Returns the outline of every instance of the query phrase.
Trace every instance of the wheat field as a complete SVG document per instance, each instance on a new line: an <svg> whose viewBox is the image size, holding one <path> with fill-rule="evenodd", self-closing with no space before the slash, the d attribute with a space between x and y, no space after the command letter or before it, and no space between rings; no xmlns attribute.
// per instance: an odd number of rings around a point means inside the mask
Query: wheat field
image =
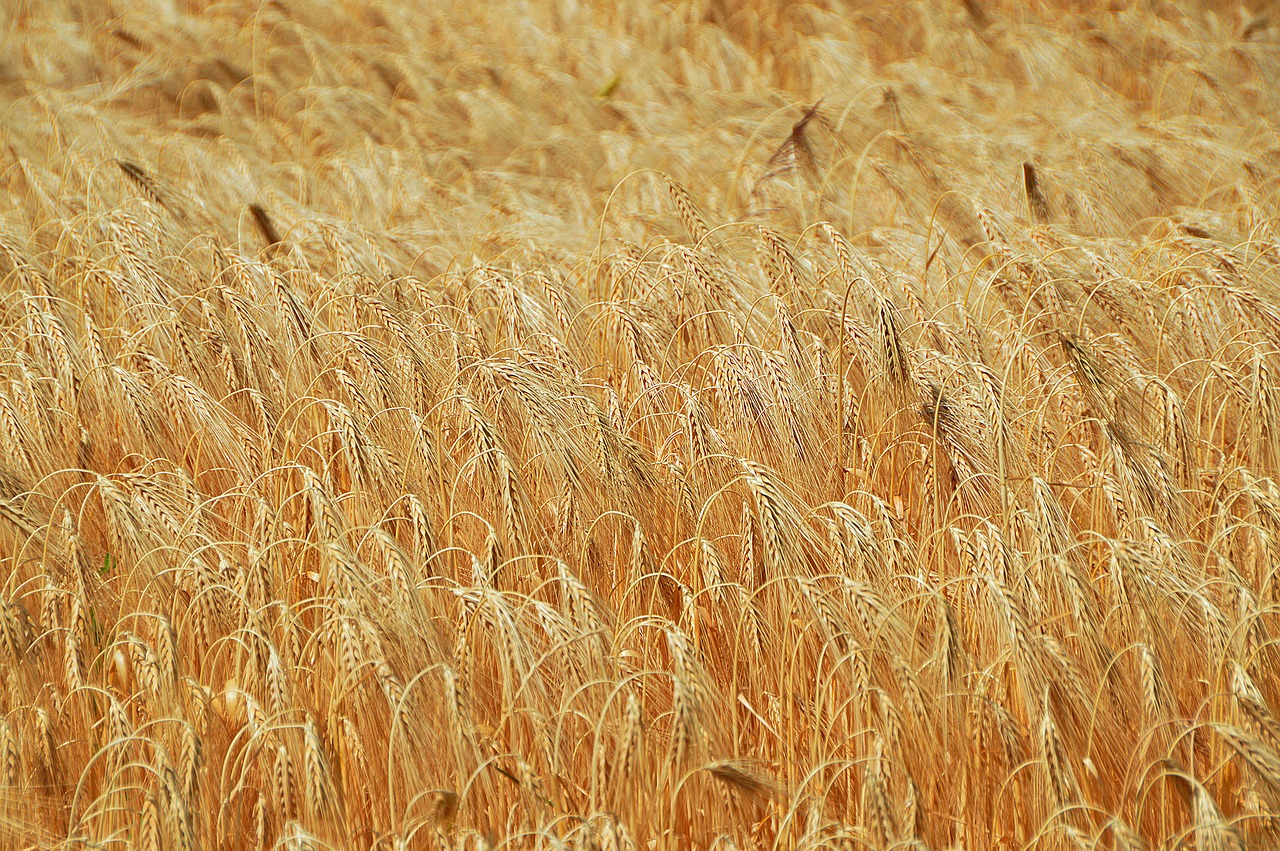
<svg viewBox="0 0 1280 851"><path fill-rule="evenodd" d="M854 851L858 849L1259 849L1280 844L1280 185L1280 34L1263 9L1232 3L1035 0L503 0L7 0L0 53L0 849L448 849L452 851Z"/></svg>

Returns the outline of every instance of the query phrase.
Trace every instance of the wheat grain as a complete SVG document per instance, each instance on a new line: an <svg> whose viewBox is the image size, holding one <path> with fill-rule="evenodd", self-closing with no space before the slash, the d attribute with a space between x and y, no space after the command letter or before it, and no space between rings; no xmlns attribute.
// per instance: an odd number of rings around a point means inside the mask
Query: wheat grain
<svg viewBox="0 0 1280 851"><path fill-rule="evenodd" d="M1058 733L1050 704L1050 689L1046 688L1043 701L1040 733L1042 758L1045 764L1056 810L1063 811L1083 801L1082 794L1074 770L1067 755L1067 750Z"/></svg>
<svg viewBox="0 0 1280 851"><path fill-rule="evenodd" d="M296 816L296 783L292 760L287 748L280 744L277 748L271 776L272 800L276 817L283 822L291 821Z"/></svg>
<svg viewBox="0 0 1280 851"><path fill-rule="evenodd" d="M4 788L12 794L18 790L21 776L21 757L15 732L7 720L0 718L0 779Z"/></svg>
<svg viewBox="0 0 1280 851"><path fill-rule="evenodd" d="M154 791L150 791L144 798L138 821L136 846L144 851L161 851L162 844L161 821L157 796Z"/></svg>

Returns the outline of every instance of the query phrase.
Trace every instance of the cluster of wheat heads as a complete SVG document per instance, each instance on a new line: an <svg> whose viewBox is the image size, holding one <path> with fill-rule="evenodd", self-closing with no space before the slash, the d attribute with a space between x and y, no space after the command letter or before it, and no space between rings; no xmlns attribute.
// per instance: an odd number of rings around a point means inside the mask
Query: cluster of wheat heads
<svg viewBox="0 0 1280 851"><path fill-rule="evenodd" d="M393 0L119 4L16 3L2 50L0 270L0 847L82 849L718 849L1267 847L1280 839L1280 588L1280 253L1275 30L1242 10L1117 3L628 3L416 4Z"/></svg>

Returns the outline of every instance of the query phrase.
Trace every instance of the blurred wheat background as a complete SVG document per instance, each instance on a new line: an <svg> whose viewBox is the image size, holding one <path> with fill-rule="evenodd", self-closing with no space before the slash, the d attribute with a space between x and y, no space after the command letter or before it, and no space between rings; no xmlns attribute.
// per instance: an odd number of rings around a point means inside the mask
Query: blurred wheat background
<svg viewBox="0 0 1280 851"><path fill-rule="evenodd" d="M1280 46L1267 10L1233 3L973 0L514 0L494 3L396 0L8 0L0 50L0 847L76 849L417 849L579 851L800 851L908 848L1263 848L1280 841Z"/></svg>

